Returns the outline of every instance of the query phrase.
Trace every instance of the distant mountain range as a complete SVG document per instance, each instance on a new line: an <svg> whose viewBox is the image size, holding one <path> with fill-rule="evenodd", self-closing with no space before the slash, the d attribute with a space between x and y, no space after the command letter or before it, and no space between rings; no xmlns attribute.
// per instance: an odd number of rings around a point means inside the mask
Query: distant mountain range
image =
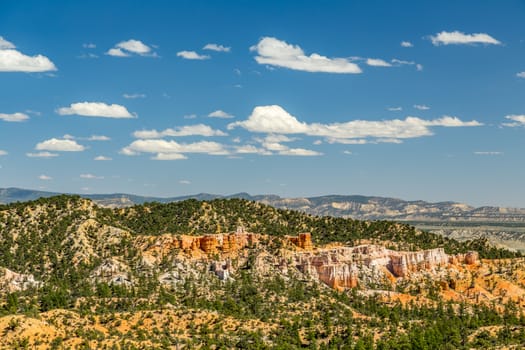
<svg viewBox="0 0 525 350"><path fill-rule="evenodd" d="M399 199L372 196L350 195L330 195L314 197L294 198L285 198L275 195L251 195L247 193L239 193L225 196L205 193L186 196L164 198L156 197L149 197L119 193L114 194L95 194L81 195L82 197L91 199L101 206L112 207L125 207L148 202L159 202L164 203L180 201L188 199L209 200L224 198L241 198L264 203L279 208L298 210L314 215L326 215L368 220L389 220L419 222L490 222L525 223L525 209L496 207L474 207L464 204L453 202L444 202L432 203L424 201L407 201ZM19 202L57 195L61 193L11 188L0 189L0 203Z"/></svg>

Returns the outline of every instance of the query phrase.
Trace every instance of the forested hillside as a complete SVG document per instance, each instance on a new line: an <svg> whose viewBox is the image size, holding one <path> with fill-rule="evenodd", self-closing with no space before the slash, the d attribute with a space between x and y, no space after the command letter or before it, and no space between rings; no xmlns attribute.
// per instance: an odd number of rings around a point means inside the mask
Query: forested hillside
<svg viewBox="0 0 525 350"><path fill-rule="evenodd" d="M240 199L194 200L165 204L152 203L121 209L100 208L91 201L75 196L58 196L34 201L0 206L0 348L46 348L171 349L189 348L296 349L485 349L502 345L518 348L525 342L525 262L515 253L490 247L485 241L459 242L416 230L408 225L384 221L368 222L329 217L317 217L294 211L276 209L260 203Z"/></svg>

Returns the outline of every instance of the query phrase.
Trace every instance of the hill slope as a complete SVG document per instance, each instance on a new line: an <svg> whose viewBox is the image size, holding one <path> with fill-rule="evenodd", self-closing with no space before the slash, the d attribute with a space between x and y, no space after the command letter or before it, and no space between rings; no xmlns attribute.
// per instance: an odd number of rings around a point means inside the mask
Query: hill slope
<svg viewBox="0 0 525 350"><path fill-rule="evenodd" d="M303 213L273 208L260 203L237 199L202 201L191 200L167 204L152 203L121 209L100 208L91 201L75 196L59 196L30 202L0 206L0 317L0 348L105 348L130 349L201 348L284 349L305 348L446 348L487 348L487 344L522 344L525 322L522 315L525 297L525 262L512 253L488 247L484 241L462 243L391 222L365 222L333 217L315 217ZM479 260L479 256L510 258L502 260Z"/></svg>

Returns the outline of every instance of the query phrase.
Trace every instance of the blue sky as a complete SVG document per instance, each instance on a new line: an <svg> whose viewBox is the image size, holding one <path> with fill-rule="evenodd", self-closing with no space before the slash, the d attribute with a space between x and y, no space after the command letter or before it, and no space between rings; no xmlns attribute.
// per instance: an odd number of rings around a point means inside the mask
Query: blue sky
<svg viewBox="0 0 525 350"><path fill-rule="evenodd" d="M121 192L159 196L175 196L202 192L229 194L244 191L254 194L272 193L290 197L330 194L364 194L433 201L452 200L477 205L525 206L525 101L525 1L160 1L5 1L0 2L0 187L18 187L80 193L108 193Z"/></svg>

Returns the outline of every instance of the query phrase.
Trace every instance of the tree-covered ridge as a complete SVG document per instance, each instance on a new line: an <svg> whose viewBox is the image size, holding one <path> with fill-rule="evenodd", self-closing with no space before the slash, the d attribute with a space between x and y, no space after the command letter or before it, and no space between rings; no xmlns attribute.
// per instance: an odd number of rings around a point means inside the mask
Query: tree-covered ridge
<svg viewBox="0 0 525 350"><path fill-rule="evenodd" d="M316 244L340 242L352 245L374 242L394 248L413 250L424 248L445 247L449 253L477 249L484 257L515 256L510 252L491 248L483 241L463 243L416 230L408 225L384 221L370 222L328 217L317 217L239 199L183 202L166 204L150 203L125 209L104 209L76 196L60 196L24 203L16 203L0 207L0 281L5 268L24 274L32 274L39 283L22 290L7 290L0 282L0 348L30 348L44 343L55 349L67 348L152 349L186 348L209 349L237 348L244 349L487 349L501 345L516 346L525 342L525 306L501 294L491 302L471 304L452 299L445 301L439 291L440 283L467 283L466 290L474 294L477 282L495 290L511 280L515 289L525 289L525 263L522 259L496 261L485 265L482 273L464 268L465 277L455 279L454 271L437 280L427 275L413 283L408 278L392 285L378 281L340 292L308 279L291 265L285 274L278 267L280 261L290 259L291 249L281 255L283 236L310 231ZM241 225L248 231L266 235L259 245L249 245L230 262L236 266L229 279L221 280L211 271L215 263L227 263L219 256L211 255L204 258L184 258L173 252L159 259L158 263L147 263L145 251L139 251L135 241L150 237L192 235L234 231ZM43 323L51 335L35 338L25 338L23 330L36 321ZM394 297L398 293L411 300L403 303ZM99 275L102 266L110 267Z"/></svg>
<svg viewBox="0 0 525 350"><path fill-rule="evenodd" d="M209 201L190 200L165 204L151 203L113 211L109 221L120 225L138 234L156 235L166 233L189 234L199 234L235 231L238 226L243 226L250 232L272 235L295 235L302 232L311 232L313 238L317 243L342 242L352 245L364 242L387 243L393 248L401 250L413 250L443 247L447 253L458 253L473 250L478 251L481 257L490 258L515 257L521 255L502 249L497 249L491 246L486 239L461 242L432 233L420 231L409 225L387 221L363 221L344 218L314 216L297 211L278 209L256 202L240 199L220 199Z"/></svg>

